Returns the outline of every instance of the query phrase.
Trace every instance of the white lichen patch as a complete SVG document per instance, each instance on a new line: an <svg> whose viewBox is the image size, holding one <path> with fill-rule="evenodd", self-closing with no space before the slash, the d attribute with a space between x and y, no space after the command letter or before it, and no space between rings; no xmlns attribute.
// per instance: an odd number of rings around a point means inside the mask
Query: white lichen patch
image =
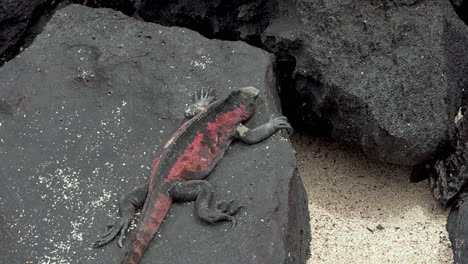
<svg viewBox="0 0 468 264"><path fill-rule="evenodd" d="M38 188L45 191L40 197L48 204L46 217L40 220L39 226L45 227L49 230L47 237L39 236L39 230L32 228L28 229L33 232L22 237L23 243L28 244L33 248L39 244L38 240L46 239L48 241L47 254L39 256L39 263L49 264L56 263L60 263L65 264L74 263L74 255L88 247L84 237L89 231L89 226L93 221L93 217L98 210L102 210L105 206L105 202L111 200L112 194L103 190L103 196L95 200L83 200L84 194L89 192L89 188L91 180L89 177L84 177L83 172L79 169L75 169L69 166L57 167L53 172L31 177L31 181L46 188ZM90 255L85 258L92 263L93 257ZM41 171L48 166L43 166L37 170ZM69 221L62 221L65 217Z"/></svg>
<svg viewBox="0 0 468 264"><path fill-rule="evenodd" d="M117 209L116 201L121 190L117 188L102 188L103 184L107 184L117 168L128 167L127 158L118 163L114 162L114 157L125 157L129 152L128 142L135 128L128 126L125 111L129 104L127 101L121 101L112 108L107 108L101 119L94 119L87 109L70 110L77 105L73 102L63 101L61 105L54 105L53 114L47 118L49 122L44 122L37 113L28 115L24 126L20 131L18 137L19 142L29 142L11 146L5 153L12 151L28 154L39 148L44 148L45 155L24 159L33 163L26 164L20 160L10 168L19 174L11 177L27 177L28 186L12 186L12 190L18 193L18 197L34 197L39 207L33 207L26 201L18 200L18 209L7 216L6 222L10 232L15 234L17 244L28 249L28 255L33 263L48 264L74 264L78 258L81 263L95 263L99 251L91 249L91 244L98 236L92 227L96 222L96 216L106 212L108 221L112 220ZM99 225L104 233L107 221ZM137 153L142 157L152 153ZM55 132L53 136L47 134L51 130ZM0 129L6 126L3 121ZM0 147L0 154L5 150ZM130 179L122 179L124 183ZM91 116L85 119L81 116Z"/></svg>
<svg viewBox="0 0 468 264"><path fill-rule="evenodd" d="M202 69L205 69L207 66L208 65L213 63L213 60L207 56L206 55L202 55L199 60L191 60L190 63L191 66L198 67Z"/></svg>
<svg viewBox="0 0 468 264"><path fill-rule="evenodd" d="M95 200L91 201L90 205L91 205L92 208L104 207L107 202L111 201L111 200L115 194L114 192L103 189L102 192L103 192L102 196L101 196Z"/></svg>

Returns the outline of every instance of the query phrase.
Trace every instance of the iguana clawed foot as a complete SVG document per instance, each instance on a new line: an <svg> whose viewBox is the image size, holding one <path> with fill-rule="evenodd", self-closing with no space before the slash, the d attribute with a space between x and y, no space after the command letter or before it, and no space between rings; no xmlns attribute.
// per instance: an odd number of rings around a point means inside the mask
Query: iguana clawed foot
<svg viewBox="0 0 468 264"><path fill-rule="evenodd" d="M124 235L130 223L130 220L126 220L122 218L118 218L115 223L107 226L109 230L98 239L92 246L96 248L101 247L107 244L113 240L117 235L119 236L117 244L120 246L118 247L123 247L123 241Z"/></svg>
<svg viewBox="0 0 468 264"><path fill-rule="evenodd" d="M206 91L202 88L200 92L195 92L193 100L194 102L195 103L186 108L185 112L185 116L188 118L192 118L193 117L208 106L211 103L216 99L214 95L214 91L210 89L210 90Z"/></svg>
<svg viewBox="0 0 468 264"><path fill-rule="evenodd" d="M293 129L287 120L288 119L284 116L280 116L276 117L275 115L271 115L268 124L271 125L275 130L285 129L289 129L287 130L293 131Z"/></svg>
<svg viewBox="0 0 468 264"><path fill-rule="evenodd" d="M208 91L204 91L204 90L202 87L200 91L195 93L194 96L194 103L198 103L202 101L207 102L208 102L205 106L215 100L214 91L215 90L209 89Z"/></svg>
<svg viewBox="0 0 468 264"><path fill-rule="evenodd" d="M238 202L233 200L229 202L224 201L220 201L216 204L216 208L214 209L207 208L199 210L199 217L208 222L213 223L219 221L226 220L232 222L233 226L236 226L237 222L233 215L235 215L241 207Z"/></svg>

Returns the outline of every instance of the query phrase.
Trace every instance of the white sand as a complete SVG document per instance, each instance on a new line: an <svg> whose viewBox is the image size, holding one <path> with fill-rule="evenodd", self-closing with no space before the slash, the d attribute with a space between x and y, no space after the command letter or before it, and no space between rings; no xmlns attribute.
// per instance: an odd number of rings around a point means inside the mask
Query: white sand
<svg viewBox="0 0 468 264"><path fill-rule="evenodd" d="M386 263L437 264L452 263L452 251L445 226L448 212L440 209L432 197L427 182L409 183L410 167L387 164L366 158L359 150L350 146L309 136L296 132L291 139L297 153L297 160L300 174L308 192L312 234L311 257L307 264L334 263L370 263L382 264ZM384 229L377 229L380 224Z"/></svg>

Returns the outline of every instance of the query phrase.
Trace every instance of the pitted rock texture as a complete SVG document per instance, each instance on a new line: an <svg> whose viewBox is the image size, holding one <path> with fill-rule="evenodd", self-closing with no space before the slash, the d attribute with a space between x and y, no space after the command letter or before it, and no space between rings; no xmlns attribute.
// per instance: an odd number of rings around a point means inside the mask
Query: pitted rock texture
<svg viewBox="0 0 468 264"><path fill-rule="evenodd" d="M209 40L190 30L141 22L109 9L94 9L73 5L58 11L32 45L0 69L0 225L3 246L0 250L0 263L118 263L125 252L113 243L101 249L91 249L91 245L113 219L119 196L147 180L152 162L163 145L184 121L184 108L191 103L192 94L201 89L215 89L217 97L222 98L235 88L256 85L261 91L257 112L246 125L252 127L265 123L272 113L280 114L272 62L274 58L271 54L243 43ZM295 171L295 157L289 141L279 134L254 146L234 143L208 179L216 190L215 199L237 199L244 207L237 215L238 225L233 229L229 223L207 224L197 218L193 203L175 204L148 249L141 263L236 263L306 263L310 238L306 195L301 181Z"/></svg>
<svg viewBox="0 0 468 264"><path fill-rule="evenodd" d="M24 47L29 45L35 36L40 33L41 28L45 25L46 21L50 18L51 13L62 0L34 0L24 1L2 0L0 3L0 66L20 52Z"/></svg>
<svg viewBox="0 0 468 264"><path fill-rule="evenodd" d="M448 157L436 161L433 168L428 167L427 171L429 176L430 186L433 192L434 197L440 204L444 208L448 208L453 205L457 206L462 200L459 196L465 187L468 186L468 176L467 172L468 164L468 120L465 115L456 123L456 135L454 147L454 151ZM466 107L463 107L463 112L465 112ZM460 117L462 112L460 110Z"/></svg>
<svg viewBox="0 0 468 264"><path fill-rule="evenodd" d="M274 51L288 50L296 60L296 67L293 73L296 91L305 99L299 111L303 113L305 120L318 118L330 121L332 137L360 145L368 155L388 162L409 165L417 164L432 157L440 146L446 143L454 130L454 118L462 98L462 90L468 85L468 59L465 55L468 51L468 29L457 16L448 1L326 1L300 1L292 5L279 6L280 10L288 9L288 14L273 22L263 35L265 45Z"/></svg>
<svg viewBox="0 0 468 264"><path fill-rule="evenodd" d="M205 1L202 5L195 1L143 1L138 9L144 19L162 24L187 26L209 37L222 37L247 40L276 54L285 107L291 118L296 117L297 123L310 128L324 127L334 138L360 145L369 156L388 162L409 165L415 165L434 157L437 150L445 145L454 131L453 119L462 100L463 90L468 84L468 29L458 17L449 1L415 0L385 1L305 0L284 0L280 1L262 1L255 5L248 1ZM214 11L220 7L231 6L227 14ZM237 22L247 14L241 10L249 10L245 23ZM257 25L247 18L257 18Z"/></svg>
<svg viewBox="0 0 468 264"><path fill-rule="evenodd" d="M457 6L461 6L463 4L464 0L450 0L450 1L453 5L459 7Z"/></svg>
<svg viewBox="0 0 468 264"><path fill-rule="evenodd" d="M272 18L277 15L277 2L269 0L236 0L232 1L216 0L198 1L182 0L154 1L140 0L136 5L138 14L146 21L149 21L164 25L175 25L190 28L199 32L207 37L234 40L240 39L252 41L258 44L260 40L260 35L265 29Z"/></svg>
<svg viewBox="0 0 468 264"><path fill-rule="evenodd" d="M447 229L451 241L454 258L454 264L468 264L468 227L466 223L468 222L468 204L467 200L468 196L468 176L467 172L468 164L468 120L466 114L466 107L462 107L457 117L456 130L456 135L453 153L444 159L437 160L434 167L427 170L430 177L430 183L435 199L438 200L442 208L452 208L447 223Z"/></svg>
<svg viewBox="0 0 468 264"><path fill-rule="evenodd" d="M461 206L451 211L448 219L447 226L454 254L454 264L468 264L468 224L467 226L468 218L468 202L464 201Z"/></svg>
<svg viewBox="0 0 468 264"><path fill-rule="evenodd" d="M454 7L455 10L459 16L465 23L466 25L468 22L468 1L460 0L452 0L451 2Z"/></svg>
<svg viewBox="0 0 468 264"><path fill-rule="evenodd" d="M72 3L77 4L82 4L89 7L98 8L110 8L123 13L130 16L134 14L135 10L135 5L136 5L141 1L139 0L67 0Z"/></svg>

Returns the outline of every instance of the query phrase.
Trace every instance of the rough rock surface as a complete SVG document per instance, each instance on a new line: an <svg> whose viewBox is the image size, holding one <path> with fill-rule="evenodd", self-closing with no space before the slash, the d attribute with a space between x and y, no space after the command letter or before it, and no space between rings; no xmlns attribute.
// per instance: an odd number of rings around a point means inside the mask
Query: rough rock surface
<svg viewBox="0 0 468 264"><path fill-rule="evenodd" d="M440 203L443 208L447 208L454 204L456 205L462 201L457 199L459 194L468 184L468 118L462 115L460 110L460 120L457 121L456 126L456 136L454 150L448 157L436 161L433 169L429 167L427 170L429 174L430 186L433 192L434 197ZM462 111L465 112L465 107Z"/></svg>
<svg viewBox="0 0 468 264"><path fill-rule="evenodd" d="M191 101L191 95L201 88L215 88L218 97L224 97L234 88L252 85L261 89L258 111L246 125L252 127L266 122L270 114L279 112L271 54L243 43L209 40L192 31L175 27L168 28L150 23L143 23L108 9L94 9L73 5L58 11L32 45L0 70L0 227L3 245L0 250L0 263L117 263L125 252L113 243L101 249L91 249L92 243L114 217L118 197L143 182L149 174L152 161L162 145L183 122L183 110ZM306 263L310 239L306 197L302 183L295 170L295 157L288 140L278 134L266 141L252 146L234 143L208 179L216 189L215 199L238 199L245 207L237 214L238 224L234 229L229 223L207 224L196 218L193 203L174 205L159 232L148 249L142 263L230 263Z"/></svg>
<svg viewBox="0 0 468 264"><path fill-rule="evenodd" d="M452 0L452 5L453 5L455 10L459 16L465 23L466 24L468 24L468 1L460 0Z"/></svg>
<svg viewBox="0 0 468 264"><path fill-rule="evenodd" d="M453 5L457 6L457 7L462 5L464 1L465 0L450 0L450 1Z"/></svg>
<svg viewBox="0 0 468 264"><path fill-rule="evenodd" d="M300 117L298 121L311 127L326 126L333 137L360 145L368 155L384 161L408 165L414 165L433 157L437 149L446 142L453 131L453 117L461 104L462 90L468 83L468 30L455 13L449 1L415 0L381 1L307 0L263 1L256 6L247 1L209 1L192 9L195 1L160 1L156 4L146 4L155 1L143 1L138 12L147 20L166 24L187 26L209 36L250 37L244 38L275 53L278 57L283 97L292 97L283 107L290 108L290 117ZM262 17L256 27L248 23L243 24L232 18L238 18L245 14L242 10L249 10L247 18ZM218 13L214 19L212 13L219 6L232 6L228 14ZM259 37L251 36L262 32L260 43L256 42ZM217 35L209 32L225 32Z"/></svg>
<svg viewBox="0 0 468 264"><path fill-rule="evenodd" d="M47 13L54 9L55 6L62 1L44 0L14 1L7 0L2 0L0 3L0 66L17 54L22 45L26 44L27 45L31 39L37 35L35 27L41 27L49 17Z"/></svg>
<svg viewBox="0 0 468 264"><path fill-rule="evenodd" d="M468 29L458 18L448 1L345 1L341 0L327 1L312 1L298 0L294 6L289 5L279 6L280 10L288 9L288 15L283 15L264 32L265 45L274 51L288 50L296 60L296 67L293 76L295 87L301 97L306 98L301 110L308 120L308 114L330 121L332 128L331 134L336 138L361 145L366 153L381 160L394 163L413 165L432 157L440 145L446 142L453 131L453 120L462 98L462 89L468 85L468 59L465 55L468 51Z"/></svg>
<svg viewBox="0 0 468 264"><path fill-rule="evenodd" d="M98 8L110 8L115 10L120 11L125 14L130 16L134 14L135 10L135 4L139 4L140 0L68 0L72 3L78 4L82 4L89 7Z"/></svg>
<svg viewBox="0 0 468 264"><path fill-rule="evenodd" d="M152 1L141 0L141 3L137 4L137 12L145 21L149 21L165 25L177 25L193 29L210 38L235 39L251 40L258 43L260 34L264 31L273 15L276 15L277 1L267 0L233 0L229 1L221 0L194 1L186 0Z"/></svg>
<svg viewBox="0 0 468 264"><path fill-rule="evenodd" d="M430 177L430 183L435 199L438 200L443 208L452 208L447 222L447 228L452 245L454 257L454 264L468 264L468 229L466 224L468 221L468 160L468 119L466 115L466 107L462 107L457 117L456 130L456 139L453 153L444 159L437 160L433 168L428 169Z"/></svg>
<svg viewBox="0 0 468 264"><path fill-rule="evenodd" d="M451 242L454 255L454 264L468 264L468 224L467 226L468 218L468 202L463 202L461 206L451 211L448 220L447 224L447 228Z"/></svg>

